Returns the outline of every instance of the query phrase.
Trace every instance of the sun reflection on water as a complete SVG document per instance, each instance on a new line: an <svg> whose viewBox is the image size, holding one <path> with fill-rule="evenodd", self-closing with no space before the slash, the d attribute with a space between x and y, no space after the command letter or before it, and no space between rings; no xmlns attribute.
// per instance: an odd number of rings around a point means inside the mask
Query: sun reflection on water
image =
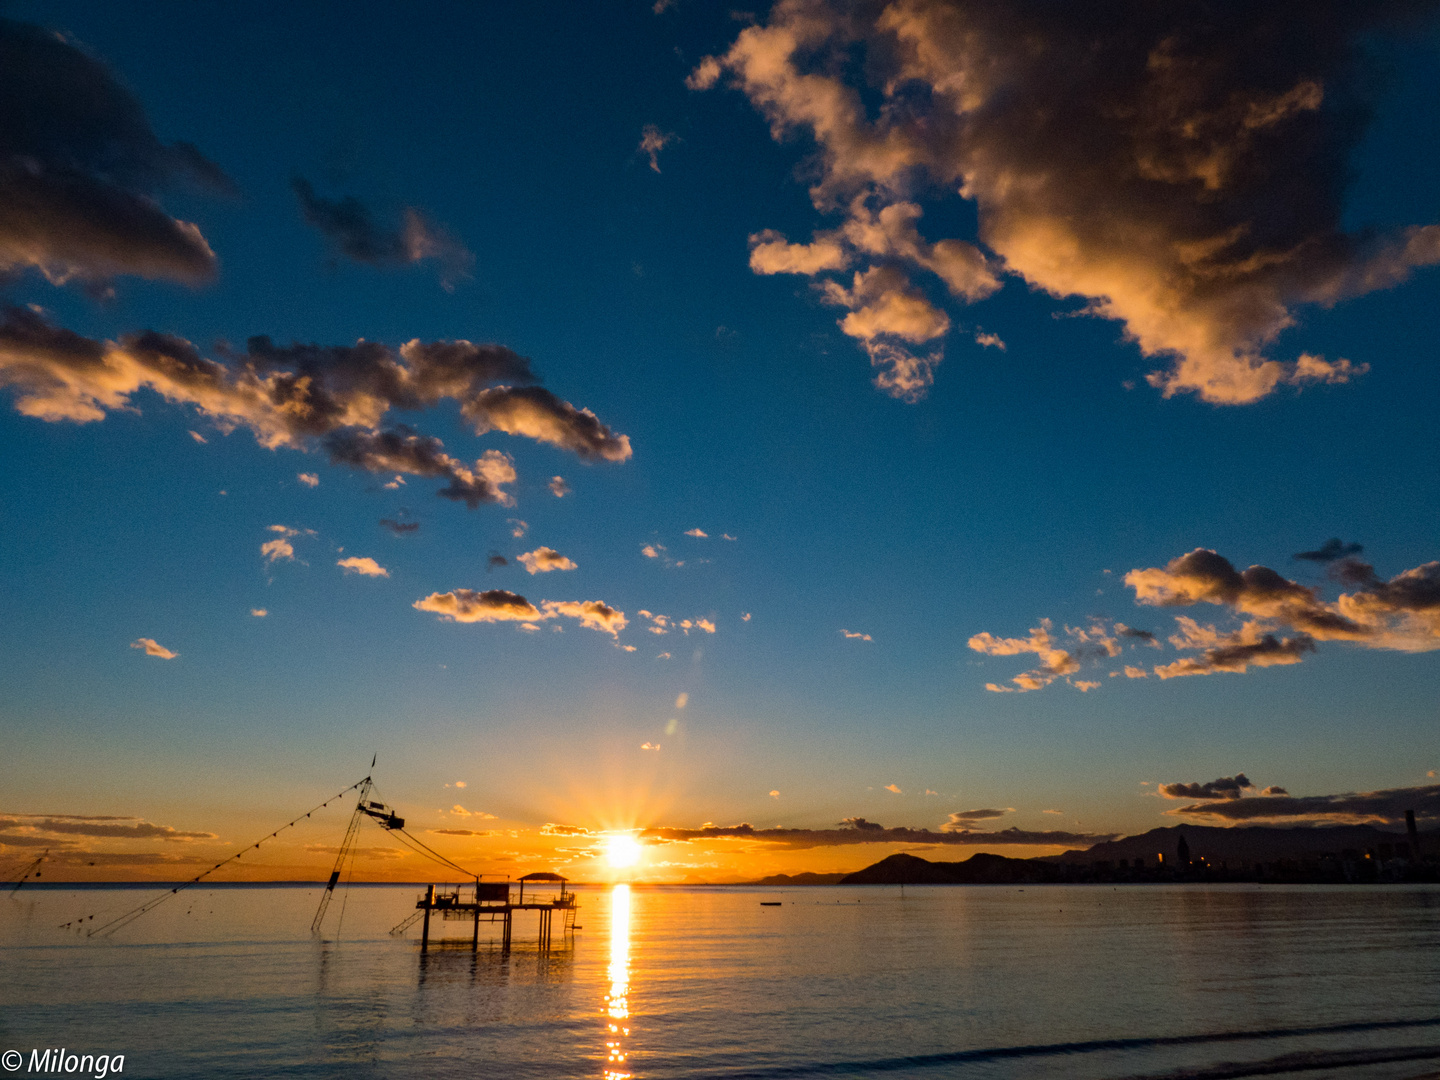
<svg viewBox="0 0 1440 1080"><path fill-rule="evenodd" d="M630 1034L628 1025L629 1011L628 1003L630 952L630 887L626 884L617 884L612 888L611 909L611 948L609 970L610 988L606 997L607 1031L606 1037L607 1059L604 1075L605 1080L629 1080L632 1074L625 1069L627 1057L624 1038Z"/></svg>

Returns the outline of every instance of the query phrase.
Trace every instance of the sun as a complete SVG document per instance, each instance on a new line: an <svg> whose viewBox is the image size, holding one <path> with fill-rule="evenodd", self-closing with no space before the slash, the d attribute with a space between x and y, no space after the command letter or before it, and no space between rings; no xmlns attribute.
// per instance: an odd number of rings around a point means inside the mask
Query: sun
<svg viewBox="0 0 1440 1080"><path fill-rule="evenodd" d="M610 836L606 842L606 857L610 867L618 869L632 867L639 861L642 851L641 843L633 836L621 834Z"/></svg>

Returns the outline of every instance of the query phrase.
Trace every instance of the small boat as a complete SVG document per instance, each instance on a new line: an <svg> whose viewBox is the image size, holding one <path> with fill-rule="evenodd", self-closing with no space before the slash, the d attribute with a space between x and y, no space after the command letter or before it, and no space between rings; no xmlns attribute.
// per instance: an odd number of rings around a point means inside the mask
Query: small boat
<svg viewBox="0 0 1440 1080"><path fill-rule="evenodd" d="M762 906L782 906L782 902L776 901L763 901L759 903Z"/></svg>

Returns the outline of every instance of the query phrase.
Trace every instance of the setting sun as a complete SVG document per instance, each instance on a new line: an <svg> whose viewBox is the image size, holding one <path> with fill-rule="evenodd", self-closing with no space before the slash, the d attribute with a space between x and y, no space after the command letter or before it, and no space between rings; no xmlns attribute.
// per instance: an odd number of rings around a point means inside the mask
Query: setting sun
<svg viewBox="0 0 1440 1080"><path fill-rule="evenodd" d="M621 834L609 837L606 842L606 857L609 864L612 868L621 869L634 866L639 860L642 852L641 845L635 837Z"/></svg>

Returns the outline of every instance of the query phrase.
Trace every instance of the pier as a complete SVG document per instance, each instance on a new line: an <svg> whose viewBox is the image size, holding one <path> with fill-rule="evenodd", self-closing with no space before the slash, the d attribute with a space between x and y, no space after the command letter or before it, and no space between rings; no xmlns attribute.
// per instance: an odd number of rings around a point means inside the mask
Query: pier
<svg viewBox="0 0 1440 1080"><path fill-rule="evenodd" d="M551 946L553 919L557 912L561 914L562 934L573 934L578 903L575 894L566 888L567 879L555 873L539 872L523 876L515 882L484 882L478 879L470 886L429 885L416 902L417 912L391 932L401 932L418 918L422 920L421 952L429 951L432 914L443 920L464 921L472 923L471 949L478 951L480 922L502 922L501 945L503 953L511 950L515 912L535 910L538 914L538 949L548 951ZM531 893L530 899L525 898L527 885ZM558 893L542 891L558 887Z"/></svg>

